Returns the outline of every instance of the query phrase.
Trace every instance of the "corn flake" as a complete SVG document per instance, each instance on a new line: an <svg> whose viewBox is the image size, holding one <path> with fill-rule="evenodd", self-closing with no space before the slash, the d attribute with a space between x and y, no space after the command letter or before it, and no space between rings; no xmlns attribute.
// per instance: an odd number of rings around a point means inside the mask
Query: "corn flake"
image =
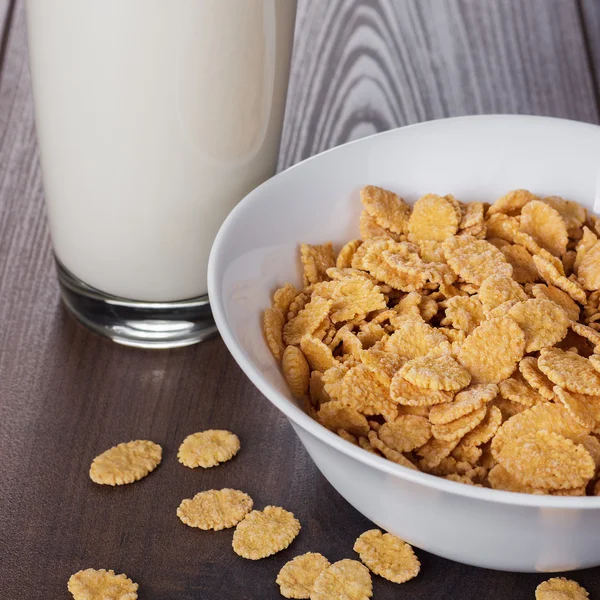
<svg viewBox="0 0 600 600"><path fill-rule="evenodd" d="M511 216L518 215L526 204L534 200L538 200L539 198L527 190L522 189L518 189L510 192L495 201L495 203L488 209L488 215L499 213Z"/></svg>
<svg viewBox="0 0 600 600"><path fill-rule="evenodd" d="M525 334L525 352L529 353L537 351L549 346L553 346L566 337L570 322L569 318L562 308L550 300L534 298L518 303L509 310L508 314L519 326Z"/></svg>
<svg viewBox="0 0 600 600"><path fill-rule="evenodd" d="M562 404L569 413L572 418L583 427L590 429L594 429L600 420L600 397L570 392L555 385L554 392L556 397Z"/></svg>
<svg viewBox="0 0 600 600"><path fill-rule="evenodd" d="M525 357L519 364L519 369L524 378L530 386L536 390L541 396L547 400L553 400L555 396L553 390L554 384L539 370L537 357Z"/></svg>
<svg viewBox="0 0 600 600"><path fill-rule="evenodd" d="M302 599L309 599L315 582L319 575L330 566L330 562L322 554L311 552L297 556L282 567L277 576L276 582L279 586L281 595L287 598Z"/></svg>
<svg viewBox="0 0 600 600"><path fill-rule="evenodd" d="M502 423L502 415L500 409L496 406L490 405L484 418L479 425L478 425L464 436L461 441L461 445L476 446L481 446L491 440L496 433Z"/></svg>
<svg viewBox="0 0 600 600"><path fill-rule="evenodd" d="M577 582L561 577L553 578L543 582L536 588L535 595L536 600L585 600L589 597L589 593L581 586Z"/></svg>
<svg viewBox="0 0 600 600"><path fill-rule="evenodd" d="M584 485L595 475L595 465L593 459L584 447L559 434L541 430L520 437L512 438L505 443L502 449L498 454L498 461L508 472L527 485L537 488L548 489L567 489L574 488Z"/></svg>
<svg viewBox="0 0 600 600"><path fill-rule="evenodd" d="M310 596L310 600L367 600L372 597L372 580L368 569L358 561L349 559L344 559L334 563L319 575L315 581Z"/></svg>
<svg viewBox="0 0 600 600"><path fill-rule="evenodd" d="M429 194L420 198L415 204L408 223L409 238L411 241L428 240L442 241L456 234L462 217L460 210L456 211L456 206L448 196L443 197L433 194Z"/></svg>
<svg viewBox="0 0 600 600"><path fill-rule="evenodd" d="M537 200L533 200L525 205L521 211L520 230L532 236L535 241L541 246L556 256L562 256L565 252L567 248L568 238L567 227L565 222L558 211L548 204Z"/></svg>
<svg viewBox="0 0 600 600"><path fill-rule="evenodd" d="M340 400L328 402L321 407L317 415L318 421L329 430L336 432L341 428L356 437L367 436L370 429L366 417L354 409L344 404Z"/></svg>
<svg viewBox="0 0 600 600"><path fill-rule="evenodd" d="M220 530L233 527L239 523L253 507L253 501L248 495L240 491L226 488L218 490L210 490L198 493L191 499L183 499L177 510L177 515L186 525L204 530Z"/></svg>
<svg viewBox="0 0 600 600"><path fill-rule="evenodd" d="M469 387L456 395L452 401L432 407L429 414L429 419L433 425L441 425L450 423L481 408L494 398L498 392L498 386L494 384L477 384Z"/></svg>
<svg viewBox="0 0 600 600"><path fill-rule="evenodd" d="M192 434L186 437L180 447L177 455L180 463L190 468L202 467L203 468L208 468L216 466L221 463L226 462L235 456L240 448L240 442L238 437L234 434L225 430L211 430L213 429Z"/></svg>
<svg viewBox="0 0 600 600"><path fill-rule="evenodd" d="M544 298L553 301L563 309L569 318L569 319L577 321L580 313L580 308L574 300L566 293L560 289L552 285L538 284L532 286L531 291L535 298Z"/></svg>
<svg viewBox="0 0 600 600"><path fill-rule="evenodd" d="M352 260L357 250L362 243L362 240L356 239L345 244L341 249L337 256L335 266L340 269L351 268L352 266Z"/></svg>
<svg viewBox="0 0 600 600"><path fill-rule="evenodd" d="M397 234L407 233L408 229L408 222L411 210L409 205L401 198L392 192L375 186L366 186L361 191L361 200L365 209L369 215L373 217L379 225Z"/></svg>
<svg viewBox="0 0 600 600"><path fill-rule="evenodd" d="M338 365L338 360L334 357L330 348L320 340L309 335L305 335L300 342L300 348L310 367L314 371L319 371L323 373L329 369Z"/></svg>
<svg viewBox="0 0 600 600"><path fill-rule="evenodd" d="M333 249L332 243L329 242L321 245L317 245L301 244L301 259L304 270L304 282L305 286L323 281L327 279L326 270L331 267L335 267L336 258Z"/></svg>
<svg viewBox="0 0 600 600"><path fill-rule="evenodd" d="M499 383L499 389L501 396L507 400L530 407L539 402L544 401L541 395L522 378L517 375L512 375L514 376Z"/></svg>
<svg viewBox="0 0 600 600"><path fill-rule="evenodd" d="M484 309L488 312L506 302L514 300L517 301L524 301L529 298L521 286L510 276L495 274L487 278L481 285L478 295Z"/></svg>
<svg viewBox="0 0 600 600"><path fill-rule="evenodd" d="M419 387L409 382L397 373L392 380L389 392L393 400L401 405L418 406L431 406L451 401L454 393L445 391Z"/></svg>
<svg viewBox="0 0 600 600"><path fill-rule="evenodd" d="M383 442L378 436L377 432L373 431L369 431L368 438L369 442L373 448L381 453L386 458L392 462L413 470L418 470L409 459L405 457L402 453L392 449Z"/></svg>
<svg viewBox="0 0 600 600"><path fill-rule="evenodd" d="M301 340L304 335L311 334L317 329L328 315L333 302L318 296L314 296L298 313L298 314L286 323L283 330L283 336L284 342L288 345L299 345Z"/></svg>
<svg viewBox="0 0 600 600"><path fill-rule="evenodd" d="M401 584L417 576L420 570L420 563L411 546L397 537L387 533L383 534L380 530L374 529L365 532L357 539L354 545L354 551L358 553L362 562L375 574L395 583Z"/></svg>
<svg viewBox="0 0 600 600"><path fill-rule="evenodd" d="M285 347L283 340L283 328L285 321L283 314L278 308L268 308L264 311L263 320L263 330L266 341L269 348L276 360L281 360Z"/></svg>
<svg viewBox="0 0 600 600"><path fill-rule="evenodd" d="M553 383L567 390L583 394L600 395L600 375L592 366L589 360L574 353L561 350L557 348L544 348L541 352L538 361L538 367Z"/></svg>
<svg viewBox="0 0 600 600"><path fill-rule="evenodd" d="M121 443L107 450L92 460L89 472L90 479L98 484L115 486L132 483L146 476L160 464L162 457L162 449L159 445L147 440L136 440L125 443Z"/></svg>
<svg viewBox="0 0 600 600"><path fill-rule="evenodd" d="M549 285L553 285L564 291L576 301L584 305L587 297L584 290L580 284L565 277L549 259L537 254L533 258L534 263L540 275Z"/></svg>
<svg viewBox="0 0 600 600"><path fill-rule="evenodd" d="M513 269L513 279L517 282L523 284L536 282L539 277L538 271L533 260L532 256L523 246L514 244L507 244L499 248L504 255L506 259Z"/></svg>
<svg viewBox="0 0 600 600"><path fill-rule="evenodd" d="M86 569L78 572L70 576L67 587L75 600L92 600L96 599L103 600L136 600L138 596L137 592L139 584L135 583L124 574L116 575L113 570L97 569Z"/></svg>
<svg viewBox="0 0 600 600"><path fill-rule="evenodd" d="M521 328L510 317L502 317L485 321L472 332L461 345L456 355L457 361L471 373L473 383L498 383L511 375L517 364L523 357L525 345L525 336Z"/></svg>
<svg viewBox="0 0 600 600"><path fill-rule="evenodd" d="M310 375L310 368L304 355L300 349L295 346L288 346L283 353L282 362L282 372L293 396L298 399L304 399L309 391Z"/></svg>
<svg viewBox="0 0 600 600"><path fill-rule="evenodd" d="M398 372L400 376L416 386L435 390L452 391L457 391L465 387L470 383L471 377L469 373L462 367L449 355L444 355L437 357L429 357L431 356L420 357L410 360L403 365Z"/></svg>
<svg viewBox="0 0 600 600"><path fill-rule="evenodd" d="M446 301L445 319L440 323L443 325L450 325L456 329L464 331L468 335L485 319L484 308L480 300L477 296L455 296Z"/></svg>
<svg viewBox="0 0 600 600"><path fill-rule="evenodd" d="M481 408L462 416L448 423L436 425L432 425L432 433L435 438L450 442L456 440L460 440L463 436L471 431L481 423L486 414L487 410L483 405Z"/></svg>
<svg viewBox="0 0 600 600"><path fill-rule="evenodd" d="M393 352L410 360L428 355L432 352L445 353L450 354L450 346L445 335L420 319L410 318L401 318L394 321L396 329L394 333L384 342L384 351Z"/></svg>
<svg viewBox="0 0 600 600"><path fill-rule="evenodd" d="M283 316L288 313L291 304L298 295L298 292L292 284L287 283L282 287L275 291L273 295L273 308L279 310Z"/></svg>
<svg viewBox="0 0 600 600"><path fill-rule="evenodd" d="M584 289L594 291L600 289L600 242L597 242L586 254L583 258L578 268L577 273L579 280L582 282Z"/></svg>
<svg viewBox="0 0 600 600"><path fill-rule="evenodd" d="M235 553L244 558L254 560L265 558L285 549L289 546L298 534L301 527L300 523L291 512L275 506L266 506L263 511L254 510L246 515L244 519L238 524L234 532L232 545Z"/></svg>
<svg viewBox="0 0 600 600"><path fill-rule="evenodd" d="M401 415L391 422L383 424L378 430L378 436L385 445L398 452L410 452L424 445L431 437L431 426L428 420L422 416L408 415Z"/></svg>

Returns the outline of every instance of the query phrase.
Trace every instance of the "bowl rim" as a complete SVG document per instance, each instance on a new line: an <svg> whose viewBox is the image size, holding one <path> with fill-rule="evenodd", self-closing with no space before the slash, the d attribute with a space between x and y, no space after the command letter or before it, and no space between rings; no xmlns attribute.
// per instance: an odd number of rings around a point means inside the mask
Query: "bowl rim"
<svg viewBox="0 0 600 600"><path fill-rule="evenodd" d="M343 439L321 425L265 380L242 348L238 346L227 318L222 297L219 290L224 268L221 249L225 244L231 230L245 212L251 210L253 202L269 191L274 182L311 161L319 160L321 156L337 151L350 145L370 145L376 140L397 135L400 130L420 128L429 129L438 123L468 121L475 121L483 123L506 121L523 126L544 121L553 126L594 130L600 137L600 125L560 118L532 115L491 114L454 117L426 121L393 129L348 142L307 158L272 177L247 194L230 213L219 230L211 249L208 266L208 288L211 309L218 329L228 349L237 363L256 388L294 424L327 445L344 454L379 471L410 482L457 496L494 503L537 508L576 509L600 509L600 497L577 497L538 495L497 490L466 485L405 467L366 451Z"/></svg>

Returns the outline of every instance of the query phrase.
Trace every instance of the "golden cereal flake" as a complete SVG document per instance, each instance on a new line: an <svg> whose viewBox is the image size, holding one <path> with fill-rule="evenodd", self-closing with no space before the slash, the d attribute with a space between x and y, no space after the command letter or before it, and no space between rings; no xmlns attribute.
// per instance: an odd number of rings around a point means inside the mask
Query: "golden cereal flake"
<svg viewBox="0 0 600 600"><path fill-rule="evenodd" d="M595 465L593 459L584 447L559 434L541 430L517 438L513 438L507 441L498 455L498 461L506 470L524 483L533 487L545 489L570 489L585 485L595 474Z"/></svg>
<svg viewBox="0 0 600 600"><path fill-rule="evenodd" d="M446 301L445 319L442 321L442 325L450 325L457 329L462 330L468 335L485 319L484 308L478 296L455 296Z"/></svg>
<svg viewBox="0 0 600 600"><path fill-rule="evenodd" d="M499 213L505 214L511 216L518 215L526 204L539 198L527 190L522 189L518 189L509 192L505 195L495 201L488 211L488 215Z"/></svg>
<svg viewBox="0 0 600 600"><path fill-rule="evenodd" d="M587 429L594 429L600 421L600 397L576 393L565 390L558 386L554 386L554 390L555 396L569 413L572 418L583 427Z"/></svg>
<svg viewBox="0 0 600 600"><path fill-rule="evenodd" d="M337 256L335 266L340 269L351 268L352 266L352 260L357 250L362 243L362 240L358 239L349 241L343 246Z"/></svg>
<svg viewBox="0 0 600 600"><path fill-rule="evenodd" d="M253 501L246 493L233 489L225 488L218 490L209 490L198 493L192 499L183 499L177 510L177 515L182 522L189 526L205 530L220 530L233 527L239 523L253 507Z"/></svg>
<svg viewBox="0 0 600 600"><path fill-rule="evenodd" d="M590 363L595 370L599 373L600 373L600 355L596 354L589 356L589 358Z"/></svg>
<svg viewBox="0 0 600 600"><path fill-rule="evenodd" d="M553 400L555 396L553 390L554 384L539 370L537 357L527 357L522 359L519 364L519 369L524 378L530 386L536 390L541 396L547 400Z"/></svg>
<svg viewBox="0 0 600 600"><path fill-rule="evenodd" d="M353 444L354 445L358 445L358 438L357 438L345 430L344 429L340 429L337 431L337 435L343 439Z"/></svg>
<svg viewBox="0 0 600 600"><path fill-rule="evenodd" d="M310 600L367 600L372 597L372 580L368 569L358 561L349 559L344 559L334 563L319 575L315 581L310 596Z"/></svg>
<svg viewBox="0 0 600 600"><path fill-rule="evenodd" d="M376 368L360 364L351 368L342 380L339 393L339 399L345 404L365 415L383 415L390 419L395 418L397 411L395 404L390 397L389 384L382 381L384 372Z"/></svg>
<svg viewBox="0 0 600 600"><path fill-rule="evenodd" d="M460 209L457 213L456 207L449 196L443 197L433 194L428 194L418 199L414 206L408 224L409 240L416 242L422 240L429 240L442 241L449 237L454 236L457 232L461 218Z"/></svg>
<svg viewBox="0 0 600 600"><path fill-rule="evenodd" d="M381 293L380 288L368 280L355 278L351 279L342 280L336 283L331 299L332 300L331 311L331 320L334 324L339 322L346 321L357 318L362 319L370 312L386 308L385 296Z"/></svg>
<svg viewBox="0 0 600 600"><path fill-rule="evenodd" d="M497 406L491 405L488 408L486 415L479 425L463 437L460 443L463 445L476 446L480 446L490 441L496 433L502 422L502 414L500 410Z"/></svg>
<svg viewBox="0 0 600 600"><path fill-rule="evenodd" d="M178 451L178 461L189 468L203 467L201 468L210 468L227 461L234 457L238 452L240 448L240 442L238 436L226 430L210 430L195 433L190 435L185 438Z"/></svg>
<svg viewBox="0 0 600 600"><path fill-rule="evenodd" d="M442 332L447 337L449 342L453 344L455 343L459 345L467 338L466 333L462 330L455 329L447 327L439 327L438 331Z"/></svg>
<svg viewBox="0 0 600 600"><path fill-rule="evenodd" d="M503 240L509 244L514 242L516 233L518 232L519 224L518 218L514 217L510 217L502 213L488 214L486 222L487 230L487 237L495 242L494 245L498 246L497 240Z"/></svg>
<svg viewBox="0 0 600 600"><path fill-rule="evenodd" d="M513 416L522 412L528 408L525 405L513 402L499 396L493 400L492 404L498 408L501 411L502 421L503 422L509 419Z"/></svg>
<svg viewBox="0 0 600 600"><path fill-rule="evenodd" d="M435 300L428 296L422 296L419 304L419 308L420 314L423 320L427 322L437 315L439 309L438 304Z"/></svg>
<svg viewBox="0 0 600 600"><path fill-rule="evenodd" d="M466 462L474 466L479 461L484 451L478 446L465 443L463 438L452 452L452 457L459 462Z"/></svg>
<svg viewBox="0 0 600 600"><path fill-rule="evenodd" d="M359 232L363 241L374 239L387 238L392 239L392 233L378 224L376 219L368 214L366 210L363 210L359 220Z"/></svg>
<svg viewBox="0 0 600 600"><path fill-rule="evenodd" d="M594 291L600 289L600 242L596 242L596 244L587 252L578 268L577 273L579 279L586 290Z"/></svg>
<svg viewBox="0 0 600 600"><path fill-rule="evenodd" d="M288 312L286 316L288 322L296 317L301 310L305 308L306 304L310 301L311 294L307 292L300 292L289 305Z"/></svg>
<svg viewBox="0 0 600 600"><path fill-rule="evenodd" d="M273 296L273 308L280 310L283 316L288 313L291 304L297 296L298 292L292 284L286 283L283 287L276 290Z"/></svg>
<svg viewBox="0 0 600 600"><path fill-rule="evenodd" d="M536 600L585 600L590 597L586 589L581 586L576 582L562 577L557 577L545 581L538 585L535 591L535 596Z"/></svg>
<svg viewBox="0 0 600 600"><path fill-rule="evenodd" d="M268 347L276 360L281 360L285 347L283 340L283 327L285 322L285 318L282 312L277 308L268 308L264 311L263 320L263 331Z"/></svg>
<svg viewBox="0 0 600 600"><path fill-rule="evenodd" d="M392 379L396 373L406 361L406 359L392 352L387 352L379 349L379 348L375 346L367 350L361 352L361 360L364 365L383 370L390 379Z"/></svg>
<svg viewBox="0 0 600 600"><path fill-rule="evenodd" d="M379 225L397 234L407 233L408 229L408 222L411 210L409 205L401 198L392 192L375 186L365 186L361 191L361 200L365 209L369 215L375 219Z"/></svg>
<svg viewBox="0 0 600 600"><path fill-rule="evenodd" d="M282 372L293 396L298 399L304 399L309 391L310 375L310 368L306 359L300 349L295 346L288 346L283 353L282 362Z"/></svg>
<svg viewBox="0 0 600 600"><path fill-rule="evenodd" d="M98 484L115 486L132 483L146 476L160 464L162 457L162 449L159 445L147 440L136 440L125 443L121 443L107 450L92 460L89 472L90 479Z"/></svg>
<svg viewBox="0 0 600 600"><path fill-rule="evenodd" d="M516 322L525 334L525 352L531 353L556 344L566 337L570 322L569 318L562 308L550 300L534 298L518 303L509 310L508 316Z"/></svg>
<svg viewBox="0 0 600 600"><path fill-rule="evenodd" d="M580 313L580 308L576 302L566 293L560 289L552 285L541 284L532 285L531 292L535 298L544 298L553 301L563 309L571 320L577 321Z"/></svg>
<svg viewBox="0 0 600 600"><path fill-rule="evenodd" d="M523 289L512 277L498 274L494 274L487 278L481 285L478 296L484 308L488 312L508 301L525 301L529 298Z"/></svg>
<svg viewBox="0 0 600 600"><path fill-rule="evenodd" d="M301 260L304 270L304 282L305 286L323 281L327 279L326 270L331 267L335 267L336 258L333 249L332 243L329 242L324 244L318 245L301 244Z"/></svg>
<svg viewBox="0 0 600 600"><path fill-rule="evenodd" d="M376 528L365 532L357 538L353 550L358 553L362 562L375 574L395 583L401 584L417 576L420 570L420 563L411 546L399 538L389 533L383 533Z"/></svg>
<svg viewBox="0 0 600 600"><path fill-rule="evenodd" d="M538 367L553 383L567 390L583 394L600 395L600 374L594 369L589 360L574 353L561 350L557 348L544 348L541 352L538 361Z"/></svg>
<svg viewBox="0 0 600 600"><path fill-rule="evenodd" d="M419 467L424 470L432 469L440 465L443 460L446 459L458 444L460 440L458 439L450 441L443 440L432 437L427 443L416 451L416 454L422 457L422 459L419 463Z"/></svg>
<svg viewBox="0 0 600 600"><path fill-rule="evenodd" d="M378 436L385 445L398 452L410 452L424 445L431 437L431 426L427 418L421 416L409 415L401 415L391 422L383 424L378 431Z"/></svg>
<svg viewBox="0 0 600 600"><path fill-rule="evenodd" d="M527 407L530 407L539 402L544 401L543 397L522 378L519 373L512 375L514 376L499 383L499 389L501 396L506 399L523 405Z"/></svg>
<svg viewBox="0 0 600 600"><path fill-rule="evenodd" d="M575 201L567 200L557 196L551 196L542 198L542 201L548 204L560 213L561 216L565 222L568 230L572 230L581 227L586 220L586 209Z"/></svg>
<svg viewBox="0 0 600 600"><path fill-rule="evenodd" d="M417 241L419 256L427 263L445 263L445 258L442 243L439 241L426 239L422 239Z"/></svg>
<svg viewBox="0 0 600 600"><path fill-rule="evenodd" d="M573 274L576 257L576 252L573 250L569 250L562 255L562 262L564 271L566 276L568 277Z"/></svg>
<svg viewBox="0 0 600 600"><path fill-rule="evenodd" d="M534 200L526 204L521 211L520 230L525 233L529 234L538 244L556 256L562 256L565 252L567 248L568 238L567 227L565 222L558 211L548 204L538 200Z"/></svg>
<svg viewBox="0 0 600 600"><path fill-rule="evenodd" d="M393 377L389 391L392 400L402 405L417 406L431 406L451 401L454 393L445 391L419 387L409 382L398 373Z"/></svg>
<svg viewBox="0 0 600 600"><path fill-rule="evenodd" d="M304 335L311 334L317 329L328 315L333 302L318 296L314 296L298 313L298 314L286 323L283 330L283 338L286 345L299 345L301 340Z"/></svg>
<svg viewBox="0 0 600 600"><path fill-rule="evenodd" d="M334 400L339 399L341 395L341 383L344 377L351 368L341 363L339 366L331 368L323 374L322 379L323 389L329 400L333 399Z"/></svg>
<svg viewBox="0 0 600 600"><path fill-rule="evenodd" d="M384 457L392 462L413 470L418 470L412 462L401 453L387 446L378 436L377 432L371 430L368 435L368 440L372 447L381 453Z"/></svg>
<svg viewBox="0 0 600 600"><path fill-rule="evenodd" d="M382 456L380 452L373 447L367 438L363 437L359 437L361 438L358 438L358 444L361 448L370 453L374 454L378 456Z"/></svg>
<svg viewBox="0 0 600 600"><path fill-rule="evenodd" d="M379 341L388 336L384 328L379 324L371 322L368 322L360 325L359 330L356 336L361 343L363 348L368 349L375 345Z"/></svg>
<svg viewBox="0 0 600 600"><path fill-rule="evenodd" d="M583 260L587 254L596 244L598 240L598 236L587 227L583 227L582 235L581 239L577 242L576 249L576 258L573 267L576 273L577 272Z"/></svg>
<svg viewBox="0 0 600 600"><path fill-rule="evenodd" d="M366 417L361 414L355 409L348 406L337 400L328 402L321 407L317 415L318 421L329 430L336 432L342 428L352 435L358 437L363 436L367 436L370 429Z"/></svg>
<svg viewBox="0 0 600 600"><path fill-rule="evenodd" d="M517 364L523 357L525 345L525 335L520 327L510 317L502 317L485 321L472 332L461 345L456 356L459 363L471 373L473 383L498 383L511 375Z"/></svg>
<svg viewBox="0 0 600 600"><path fill-rule="evenodd" d="M541 277L550 285L554 285L567 293L573 299L581 304L585 304L587 298L584 290L581 285L561 274L555 265L545 257L535 254L533 258L534 263Z"/></svg>
<svg viewBox="0 0 600 600"><path fill-rule="evenodd" d="M403 316L410 316L415 317L418 321L421 317L421 313L419 308L422 297L419 292L414 291L406 294L394 307L396 313Z"/></svg>
<svg viewBox="0 0 600 600"><path fill-rule="evenodd" d="M437 425L432 425L432 434L437 439L448 441L460 440L463 436L471 431L481 423L485 416L487 411L487 407L484 406L474 411L448 423Z"/></svg>
<svg viewBox="0 0 600 600"><path fill-rule="evenodd" d="M116 575L113 570L97 569L84 569L70 576L67 587L75 600L136 600L138 597L137 591L139 586L130 579L124 574Z"/></svg>
<svg viewBox="0 0 600 600"><path fill-rule="evenodd" d="M491 447L493 453L496 458L508 440L520 438L530 433L543 430L559 434L572 440L576 440L590 432L589 428L584 427L574 420L562 405L549 402L534 405L534 406L512 417L503 423L494 436Z"/></svg>
<svg viewBox="0 0 600 600"><path fill-rule="evenodd" d="M540 278L531 254L522 246L515 244L508 244L499 248L513 269L512 277L517 282L523 284L535 282Z"/></svg>
<svg viewBox="0 0 600 600"><path fill-rule="evenodd" d="M498 392L498 386L494 384L475 384L457 394L452 401L432 407L429 414L429 419L433 425L441 425L450 423L481 408L494 398Z"/></svg>
<svg viewBox="0 0 600 600"><path fill-rule="evenodd" d="M400 376L416 386L435 390L452 391L457 391L466 387L470 383L471 377L468 371L463 368L450 355L444 355L437 357L429 357L431 356L420 357L410 360L403 365L398 372Z"/></svg>
<svg viewBox="0 0 600 600"><path fill-rule="evenodd" d="M502 252L485 240L481 240L468 236L448 238L444 243L444 250L447 262L454 272L467 282L479 286L490 276L494 274L500 274L512 277L512 267L507 261Z"/></svg>
<svg viewBox="0 0 600 600"><path fill-rule="evenodd" d="M517 300L510 300L503 303L491 310L486 314L487 320L490 320L498 318L507 316L511 308L517 304Z"/></svg>
<svg viewBox="0 0 600 600"><path fill-rule="evenodd" d="M311 369L315 371L319 371L323 373L329 369L338 365L339 361L334 357L332 351L326 344L310 335L305 335L300 342L300 348Z"/></svg>
<svg viewBox="0 0 600 600"><path fill-rule="evenodd" d="M313 371L310 376L309 389L309 393L313 407L318 407L332 400L331 398L325 389L324 378L324 374L317 371Z"/></svg>
<svg viewBox="0 0 600 600"><path fill-rule="evenodd" d="M596 346L600 345L600 333L592 328L577 322L571 322L571 327L574 332L580 336L588 340L592 345Z"/></svg>
<svg viewBox="0 0 600 600"><path fill-rule="evenodd" d="M464 230L470 228L480 226L484 224L484 215L485 207L482 202L472 202L470 203L461 205L461 211L462 215L459 227L460 230Z"/></svg>
<svg viewBox="0 0 600 600"><path fill-rule="evenodd" d="M446 337L435 328L419 319L411 318L404 318L395 321L396 327L395 332L384 342L384 351L393 352L410 360L416 358L428 355L432 352L436 352L450 354L450 345Z"/></svg>
<svg viewBox="0 0 600 600"><path fill-rule="evenodd" d="M500 464L497 464L491 468L488 474L488 479L492 489L520 493L526 493L530 494L537 493L543 493L543 491L526 484L509 472Z"/></svg>
<svg viewBox="0 0 600 600"><path fill-rule="evenodd" d="M234 531L232 545L234 552L243 558L254 560L265 558L285 549L289 546L298 534L301 528L300 522L294 517L293 513L276 506L266 506L263 511L255 510L247 514L243 520L239 523Z"/></svg>
<svg viewBox="0 0 600 600"><path fill-rule="evenodd" d="M308 552L289 561L282 567L277 576L276 582L279 586L281 595L286 598L303 599L309 599L315 582L319 575L328 568L331 564L328 559L319 553Z"/></svg>

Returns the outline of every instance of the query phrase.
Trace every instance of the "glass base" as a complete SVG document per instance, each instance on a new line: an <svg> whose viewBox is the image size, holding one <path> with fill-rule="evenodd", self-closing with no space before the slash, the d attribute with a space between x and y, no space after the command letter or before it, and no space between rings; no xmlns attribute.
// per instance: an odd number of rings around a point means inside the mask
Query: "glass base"
<svg viewBox="0 0 600 600"><path fill-rule="evenodd" d="M106 336L118 343L134 347L163 349L179 347L196 343L214 335L217 331L212 315L207 295L183 301L165 302L138 302L109 295L87 285L65 268L60 261L56 260L57 271L62 299L69 310L80 322L96 333Z"/></svg>

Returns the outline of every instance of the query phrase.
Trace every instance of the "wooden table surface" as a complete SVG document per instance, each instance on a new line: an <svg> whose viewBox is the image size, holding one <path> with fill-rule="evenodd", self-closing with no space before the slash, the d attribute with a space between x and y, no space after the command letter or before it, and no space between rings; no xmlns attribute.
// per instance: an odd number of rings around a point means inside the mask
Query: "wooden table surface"
<svg viewBox="0 0 600 600"><path fill-rule="evenodd" d="M334 560L352 556L353 540L371 524L344 501L317 471L285 419L249 383L218 338L200 345L172 351L141 351L120 347L83 329L60 306L45 216L30 93L23 0L0 0L0 381L0 597L7 600L66 599L68 576L83 567L110 568L126 573L140 584L141 599L279 599L275 578L280 567L295 554L318 550ZM498 112L552 115L597 123L600 118L600 1L589 0L300 0L295 51L280 168L345 141L396 126L453 115ZM302 522L302 533L288 550L259 562L243 560L231 551L231 531L205 533L183 526L174 513L180 501L201 489L235 486L252 494L258 505L277 504L292 510ZM375 599L532 599L536 585L548 576L502 573L467 567L418 551L423 567L418 578L400 587L374 577ZM164 446L163 464L151 476L133 485L109 490L91 483L87 474L92 457L115 443L145 437ZM231 463L202 472L185 469L176 461L177 446L188 433L210 427L231 429L241 437L242 450ZM575 577L600 599L600 569L577 572Z"/></svg>

